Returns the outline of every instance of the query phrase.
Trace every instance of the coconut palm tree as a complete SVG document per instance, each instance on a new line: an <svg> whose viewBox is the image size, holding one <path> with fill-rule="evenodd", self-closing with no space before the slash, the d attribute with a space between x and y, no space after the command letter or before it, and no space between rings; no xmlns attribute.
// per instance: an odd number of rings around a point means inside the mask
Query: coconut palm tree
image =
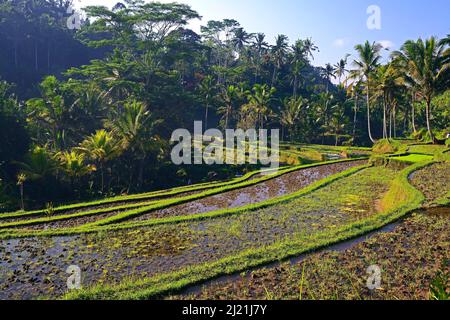
<svg viewBox="0 0 450 320"><path fill-rule="evenodd" d="M285 61L287 53L289 49L288 38L286 35L279 35L276 37L276 41L274 47L273 45L271 51L274 67L274 69L272 78L272 82L271 86L274 87L274 85L277 79L277 74L278 72L282 67Z"/></svg>
<svg viewBox="0 0 450 320"><path fill-rule="evenodd" d="M230 121L233 117L235 111L235 107L236 103L240 98L241 94L241 89L233 85L229 85L221 94L221 99L224 105L218 108L217 113L223 115L222 121L224 122L224 129L228 129Z"/></svg>
<svg viewBox="0 0 450 320"><path fill-rule="evenodd" d="M262 62L263 57L267 52L269 45L265 40L265 34L261 33L257 33L254 37L253 50L255 51L255 55L254 59L255 63L255 82L258 82L258 78L260 73Z"/></svg>
<svg viewBox="0 0 450 320"><path fill-rule="evenodd" d="M322 67L322 75L326 81L326 93L329 93L329 83L331 82L332 78L336 78L333 66L329 63L327 63L323 69Z"/></svg>
<svg viewBox="0 0 450 320"><path fill-rule="evenodd" d="M353 123L352 138L354 142L356 138L356 136L357 118L359 110L359 99L362 93L361 92L361 83L358 79L354 79L353 82L348 85L347 90L347 96L351 97L352 98L354 102L354 106L353 110L354 114L353 119Z"/></svg>
<svg viewBox="0 0 450 320"><path fill-rule="evenodd" d="M298 40L292 47L291 73L291 83L293 87L293 96L296 100L297 96L297 92L299 80L298 79L302 70L306 67L307 63L307 59L305 51L304 43L302 40Z"/></svg>
<svg viewBox="0 0 450 320"><path fill-rule="evenodd" d="M379 67L374 73L371 80L374 91L373 99L381 98L383 105L383 139L388 138L387 121L387 113L391 114L391 112L395 98L395 93L400 90L401 82L401 77L396 68L392 64L388 64Z"/></svg>
<svg viewBox="0 0 450 320"><path fill-rule="evenodd" d="M370 117L370 78L372 74L376 69L379 66L381 57L380 52L382 50L382 46L375 42L371 44L368 40L362 45L360 44L355 46L355 50L358 52L359 57L353 61L355 68L352 72L352 78L358 78L362 81L365 81L366 87L366 93L367 113L368 129L368 133L370 140L374 143L375 141L372 135Z"/></svg>
<svg viewBox="0 0 450 320"><path fill-rule="evenodd" d="M308 39L302 40L303 47L303 51L306 59L308 59L310 56L313 61L314 59L314 53L315 51L319 51L318 47L315 45L311 38L306 38Z"/></svg>
<svg viewBox="0 0 450 320"><path fill-rule="evenodd" d="M339 80L339 84L343 84L341 82L341 80L349 70L346 69L348 61L348 57L351 56L347 54L344 58L339 60L339 62L334 65L334 74Z"/></svg>
<svg viewBox="0 0 450 320"><path fill-rule="evenodd" d="M434 96L439 93L441 89L445 88L444 83L448 80L450 65L446 41L438 41L434 36L424 41L420 39L416 41L406 41L399 51L393 52L393 57L397 60L397 64L404 74L405 82L410 88L414 88L415 93L418 98L425 102L426 106L425 112L427 128L430 140L435 142L435 138L432 130L431 121L431 103Z"/></svg>
<svg viewBox="0 0 450 320"><path fill-rule="evenodd" d="M246 45L250 43L251 38L255 35L249 34L241 27L234 29L234 36L232 40L231 41L234 47L238 52L242 52Z"/></svg>
<svg viewBox="0 0 450 320"><path fill-rule="evenodd" d="M214 80L212 76L206 76L202 81L200 85L200 91L203 97L205 105L205 129L208 129L208 123L209 109L211 105L215 95L216 86L215 88Z"/></svg>

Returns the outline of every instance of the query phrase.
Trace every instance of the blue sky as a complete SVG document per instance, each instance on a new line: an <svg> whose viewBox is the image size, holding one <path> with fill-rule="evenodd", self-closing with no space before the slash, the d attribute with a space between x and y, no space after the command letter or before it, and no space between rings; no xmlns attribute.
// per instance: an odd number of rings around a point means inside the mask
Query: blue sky
<svg viewBox="0 0 450 320"><path fill-rule="evenodd" d="M352 54L354 45L368 40L373 41L381 41L392 50L398 49L405 40L428 37L432 35L442 37L450 33L450 0L430 0L426 1L408 0L181 0L177 2L189 4L203 17L202 21L193 22L191 26L195 31L199 31L200 24L204 24L209 20L220 20L226 18L232 18L240 22L243 27L249 32L264 32L271 43L277 34L286 34L292 42L299 38L311 37L321 50L316 55L314 65L323 65L328 62L335 63L347 53ZM366 10L371 5L377 5L381 10L381 30L369 30L366 23L369 17ZM115 4L118 0L74 0L78 7L93 4L111 6Z"/></svg>

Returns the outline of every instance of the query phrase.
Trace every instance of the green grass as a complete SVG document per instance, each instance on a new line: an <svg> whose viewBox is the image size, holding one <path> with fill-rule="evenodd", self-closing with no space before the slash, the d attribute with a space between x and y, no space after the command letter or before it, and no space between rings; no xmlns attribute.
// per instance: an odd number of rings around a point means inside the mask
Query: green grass
<svg viewBox="0 0 450 320"><path fill-rule="evenodd" d="M421 154L408 154L410 155L396 157L392 157L389 159L411 163L416 163L433 160L433 156L429 155Z"/></svg>
<svg viewBox="0 0 450 320"><path fill-rule="evenodd" d="M271 245L245 250L239 253L216 261L190 267L177 271L155 276L150 278L125 280L120 285L101 285L66 294L64 299L150 299L177 292L185 288L218 276L232 274L308 252L342 241L368 233L400 218L413 210L419 208L424 200L424 196L409 184L408 177L413 172L431 164L429 162L416 164L402 171L394 180L390 192L394 194L402 193L404 196L400 199L394 201L391 195L387 194L385 202L393 205L384 212L340 227L334 228L307 236L301 236L279 241ZM354 168L348 171L356 171Z"/></svg>

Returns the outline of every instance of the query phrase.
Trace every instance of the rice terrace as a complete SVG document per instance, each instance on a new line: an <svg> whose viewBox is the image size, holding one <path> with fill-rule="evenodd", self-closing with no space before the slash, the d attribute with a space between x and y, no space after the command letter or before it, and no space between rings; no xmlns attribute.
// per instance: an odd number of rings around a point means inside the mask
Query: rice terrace
<svg viewBox="0 0 450 320"><path fill-rule="evenodd" d="M49 1L5 0L0 6L0 300L151 300L182 301L241 300L448 300L450 292L450 44L448 28L426 30L441 36L423 37L421 33L411 40L413 33L398 35L404 42L395 46L369 39L378 13L362 1L361 31L357 42L349 47L338 41L333 50L308 36L297 39L279 33L276 23L266 28L270 36L245 30L253 26L250 19L241 24L225 15L221 20L208 20L197 13L222 7L218 4L202 5L198 1L164 2L129 0L101 5L94 1ZM229 311L250 316L268 312L265 303ZM321 62L329 51L348 50L336 64ZM304 2L281 1L287 8ZM384 0L381 13L392 9ZM227 137L234 129L245 135Z"/></svg>

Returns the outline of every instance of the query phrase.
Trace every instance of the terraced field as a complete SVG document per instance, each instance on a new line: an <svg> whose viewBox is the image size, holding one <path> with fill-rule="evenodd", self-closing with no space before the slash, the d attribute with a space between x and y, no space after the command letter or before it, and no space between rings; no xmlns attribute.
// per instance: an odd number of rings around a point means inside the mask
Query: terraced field
<svg viewBox="0 0 450 320"><path fill-rule="evenodd" d="M224 275L231 275L293 257L377 230L396 220L425 203L429 206L446 203L448 197L442 190L448 190L448 179L431 188L428 181L437 175L448 175L449 163L435 161L433 156L405 155L405 167L401 169L391 166L370 166L366 159L347 159L287 167L269 174L257 171L226 182L214 182L137 195L127 196L33 212L22 212L0 215L0 299L31 299L45 297L63 297L71 299L137 299L160 298L192 288L198 283L207 282L208 286L202 291L188 292L196 298L213 298L234 297L234 280L228 284L210 285L208 280ZM67 293L67 266L76 265L81 268L83 289ZM313 157L315 151L325 155L347 151L343 150L301 146L296 152ZM279 291L274 297L295 298L291 293ZM265 298L269 298L272 291L267 290ZM260 292L253 297L264 298ZM360 148L361 154L369 151ZM179 299L187 296L172 296Z"/></svg>
<svg viewBox="0 0 450 320"><path fill-rule="evenodd" d="M450 274L450 235L448 231L450 227L450 209L449 205L442 207L435 207L417 211L405 220L395 224L379 233L372 234L365 239L350 242L316 254L301 256L289 262L281 263L233 277L211 282L207 285L186 291L184 295L173 296L169 299L291 299L295 300L334 299L427 300L431 298L430 286L439 274ZM426 204L431 205L439 198L446 195L448 203L450 163L437 163L418 171L410 176L412 184L426 195ZM382 270L382 289L371 291L366 287L367 267L374 264L379 265Z"/></svg>

